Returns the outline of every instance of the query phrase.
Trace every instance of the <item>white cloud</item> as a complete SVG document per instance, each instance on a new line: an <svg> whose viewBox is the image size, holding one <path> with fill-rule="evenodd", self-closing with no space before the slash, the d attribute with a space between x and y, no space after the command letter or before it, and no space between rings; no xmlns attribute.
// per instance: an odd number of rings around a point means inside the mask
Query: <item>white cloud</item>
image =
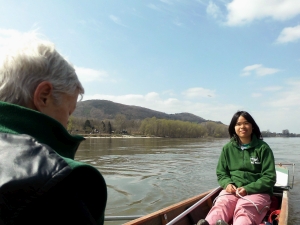
<svg viewBox="0 0 300 225"><path fill-rule="evenodd" d="M109 18L115 23L122 26L126 27L117 16L113 15L110 15Z"/></svg>
<svg viewBox="0 0 300 225"><path fill-rule="evenodd" d="M195 1L204 5L206 5L207 4L207 0L195 0Z"/></svg>
<svg viewBox="0 0 300 225"><path fill-rule="evenodd" d="M151 92L145 95L145 97L146 101L159 101L160 99L159 94L155 92Z"/></svg>
<svg viewBox="0 0 300 225"><path fill-rule="evenodd" d="M1 40L3 40L8 39L15 36L18 36L22 33L18 31L13 29L1 29L0 27L0 34L1 38L0 36Z"/></svg>
<svg viewBox="0 0 300 225"><path fill-rule="evenodd" d="M276 41L278 43L294 42L300 39L300 25L293 27L287 27L283 29L279 35L279 36Z"/></svg>
<svg viewBox="0 0 300 225"><path fill-rule="evenodd" d="M300 79L292 79L287 82L288 87L284 89L287 91L280 92L270 101L267 103L271 106L276 107L283 108L300 107L300 91L299 93L300 87Z"/></svg>
<svg viewBox="0 0 300 225"><path fill-rule="evenodd" d="M182 93L183 95L189 98L197 98L210 97L214 97L215 95L215 91L213 90L205 89L200 87L198 88L191 88L187 90Z"/></svg>
<svg viewBox="0 0 300 225"><path fill-rule="evenodd" d="M19 31L11 29L0 29L0 58L1 62L4 56L6 51L8 50L7 47L10 46L10 42L11 43L13 38L20 36L22 34Z"/></svg>
<svg viewBox="0 0 300 225"><path fill-rule="evenodd" d="M253 74L253 73L257 75L258 76L262 76L274 74L280 71L279 69L271 68L264 67L262 64L253 64L255 65L247 66L242 70L242 72L241 76L248 76Z"/></svg>
<svg viewBox="0 0 300 225"><path fill-rule="evenodd" d="M0 60L1 62L3 58L7 51L14 51L21 47L25 45L23 44L27 44L33 41L33 40L41 38L46 42L47 38L37 32L37 28L36 30L32 30L28 32L22 32L12 29L1 29L0 27Z"/></svg>
<svg viewBox="0 0 300 225"><path fill-rule="evenodd" d="M157 6L151 3L152 4L148 4L147 7L154 10L158 11L162 11L161 8L160 8Z"/></svg>
<svg viewBox="0 0 300 225"><path fill-rule="evenodd" d="M213 18L217 18L221 15L221 11L219 7L214 3L211 1L210 1L206 9L207 14L211 15Z"/></svg>
<svg viewBox="0 0 300 225"><path fill-rule="evenodd" d="M262 65L260 64L253 64L255 65L248 66L243 69L243 72L241 76L247 76L251 75L251 71L259 69Z"/></svg>
<svg viewBox="0 0 300 225"><path fill-rule="evenodd" d="M0 50L3 49L12 43L15 39L20 38L21 35L24 35L24 33L22 33L16 30L12 29L1 29L0 27Z"/></svg>
<svg viewBox="0 0 300 225"><path fill-rule="evenodd" d="M252 93L251 96L255 98L260 97L263 95L260 93Z"/></svg>
<svg viewBox="0 0 300 225"><path fill-rule="evenodd" d="M271 129L271 130L280 132L284 129L288 129L292 133L300 133L299 126L297 122L299 120L300 102L300 94L299 92L300 86L299 82L298 85L291 85L288 91L281 92L276 94L276 96L271 96L271 101L268 101L263 104L269 108L267 116L265 112L261 111L261 118L265 126L268 125L267 129Z"/></svg>
<svg viewBox="0 0 300 225"><path fill-rule="evenodd" d="M172 5L174 3L170 0L159 0L162 2L167 4Z"/></svg>
<svg viewBox="0 0 300 225"><path fill-rule="evenodd" d="M277 108L275 109L271 107L271 108L267 110L263 110L255 111L252 116L254 116L254 118L259 126L261 131L265 131L269 129L272 132L282 132L283 129L288 129L292 133L299 133L299 127L297 123L295 123L296 120L297 122L299 117L298 113L297 108Z"/></svg>
<svg viewBox="0 0 300 225"><path fill-rule="evenodd" d="M271 19L282 21L290 19L300 14L300 7L299 0L247 0L249 1L241 0L234 0L228 4L227 3L227 8L228 12L226 24L231 26L240 25L264 18L273 18Z"/></svg>
<svg viewBox="0 0 300 225"><path fill-rule="evenodd" d="M78 76L80 81L84 83L87 82L97 82L102 81L108 77L108 73L105 71L96 70L88 68L78 67L75 66L76 73Z"/></svg>
<svg viewBox="0 0 300 225"><path fill-rule="evenodd" d="M264 91L268 91L272 92L281 90L283 88L280 86L268 86L270 87L266 87L262 90Z"/></svg>
<svg viewBox="0 0 300 225"><path fill-rule="evenodd" d="M162 94L164 95L175 96L176 95L173 90L166 90L165 92L164 90Z"/></svg>
<svg viewBox="0 0 300 225"><path fill-rule="evenodd" d="M174 23L172 24L176 24L175 25L180 27L181 26L184 24L182 23L177 20L176 20L172 22Z"/></svg>
<svg viewBox="0 0 300 225"><path fill-rule="evenodd" d="M280 70L273 68L265 68L261 67L263 68L256 69L256 72L258 76L262 76L269 75L279 72Z"/></svg>

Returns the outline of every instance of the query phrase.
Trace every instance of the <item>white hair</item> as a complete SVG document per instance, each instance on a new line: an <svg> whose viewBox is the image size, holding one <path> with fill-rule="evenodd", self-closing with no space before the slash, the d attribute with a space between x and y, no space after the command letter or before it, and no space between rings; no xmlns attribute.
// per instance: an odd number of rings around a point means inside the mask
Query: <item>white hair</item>
<svg viewBox="0 0 300 225"><path fill-rule="evenodd" d="M36 33L33 32L22 35L13 41L12 46L8 48L3 60L2 65L0 65L0 101L16 104L27 107L33 100L34 91L41 82L46 81L50 82L53 87L53 96L59 103L61 94L66 94L73 95L78 92L81 96L84 94L84 90L76 74L73 66L62 56L57 52L53 43L38 38Z"/></svg>

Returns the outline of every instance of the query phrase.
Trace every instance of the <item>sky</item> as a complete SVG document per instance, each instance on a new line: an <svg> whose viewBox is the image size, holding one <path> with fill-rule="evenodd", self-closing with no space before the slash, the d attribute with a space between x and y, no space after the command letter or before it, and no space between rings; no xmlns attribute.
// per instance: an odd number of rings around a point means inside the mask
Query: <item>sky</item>
<svg viewBox="0 0 300 225"><path fill-rule="evenodd" d="M228 126L234 113L240 110L248 111L253 117L262 131L279 132L287 128L290 133L300 133L300 0L111 0L107 1L99 0L42 0L11 1L0 0L0 49L14 36L35 30L54 43L59 52L73 64L85 90L83 101L91 99L102 99L124 104L144 107L169 114L187 112L209 120L220 121Z"/></svg>

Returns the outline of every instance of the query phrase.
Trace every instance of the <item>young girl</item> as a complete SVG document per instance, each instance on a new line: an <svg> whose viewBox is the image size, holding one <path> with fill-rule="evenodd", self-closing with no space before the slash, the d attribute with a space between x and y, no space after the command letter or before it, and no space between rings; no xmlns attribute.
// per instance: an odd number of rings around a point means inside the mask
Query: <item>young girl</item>
<svg viewBox="0 0 300 225"><path fill-rule="evenodd" d="M276 176L274 158L273 153L269 146L262 140L262 136L258 126L250 114L244 111L238 111L233 117L228 129L230 136L230 142L223 147L218 163L216 171L219 185L223 188L218 197L214 205L205 219L200 220L196 225L225 225L230 222L234 225L257 225L261 223L269 208L271 201L270 197L273 192L273 187L276 181Z"/></svg>

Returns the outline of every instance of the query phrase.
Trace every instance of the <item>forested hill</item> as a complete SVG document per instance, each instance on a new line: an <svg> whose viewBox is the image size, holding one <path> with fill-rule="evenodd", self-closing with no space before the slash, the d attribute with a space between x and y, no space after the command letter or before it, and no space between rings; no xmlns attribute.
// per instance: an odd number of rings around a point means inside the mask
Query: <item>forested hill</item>
<svg viewBox="0 0 300 225"><path fill-rule="evenodd" d="M117 114L123 114L127 120L134 120L138 119L142 120L146 118L150 118L155 117L158 119L162 119L177 120L199 123L207 122L208 121L198 116L194 115L190 113L184 113L168 114L161 112L141 107L137 106L131 106L113 102L106 100L88 100L86 101L82 101L77 103L77 107L73 114L74 117L88 118L92 118L100 120L110 120L115 118Z"/></svg>

